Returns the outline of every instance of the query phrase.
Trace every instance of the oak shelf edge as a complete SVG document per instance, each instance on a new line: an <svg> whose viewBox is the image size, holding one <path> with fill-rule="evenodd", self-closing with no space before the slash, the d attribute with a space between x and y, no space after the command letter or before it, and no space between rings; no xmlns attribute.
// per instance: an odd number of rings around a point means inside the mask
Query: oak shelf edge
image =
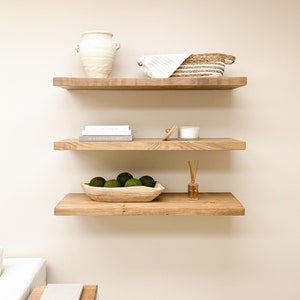
<svg viewBox="0 0 300 300"><path fill-rule="evenodd" d="M199 193L199 200L188 200L186 193L163 193L153 201L149 202L99 202L91 200L84 193L71 193L66 195L56 206L54 210L55 216L140 216L245 216L245 209L241 203L229 192L223 193Z"/></svg>
<svg viewBox="0 0 300 300"><path fill-rule="evenodd" d="M69 90L230 90L247 85L247 77L222 77L188 78L183 77L179 78L92 78L70 77L53 77L53 85L59 87Z"/></svg>
<svg viewBox="0 0 300 300"><path fill-rule="evenodd" d="M120 151L131 151L135 150L144 151L186 151L197 150L195 151L204 150L246 150L246 142L240 140L229 138L201 138L198 140L186 141L182 141L175 139L164 141L162 139L154 138L138 138L128 142L91 142L81 142L77 139L66 139L54 142L54 150L94 150L111 151L115 150Z"/></svg>

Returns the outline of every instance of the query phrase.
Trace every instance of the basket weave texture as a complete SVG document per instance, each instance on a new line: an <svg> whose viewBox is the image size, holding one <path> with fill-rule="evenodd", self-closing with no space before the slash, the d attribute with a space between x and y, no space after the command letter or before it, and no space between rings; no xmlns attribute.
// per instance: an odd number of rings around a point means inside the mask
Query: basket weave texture
<svg viewBox="0 0 300 300"><path fill-rule="evenodd" d="M204 54L193 54L188 57L174 72L170 77L219 77L223 76L226 64L232 64L235 60L235 56L219 53L208 53Z"/></svg>

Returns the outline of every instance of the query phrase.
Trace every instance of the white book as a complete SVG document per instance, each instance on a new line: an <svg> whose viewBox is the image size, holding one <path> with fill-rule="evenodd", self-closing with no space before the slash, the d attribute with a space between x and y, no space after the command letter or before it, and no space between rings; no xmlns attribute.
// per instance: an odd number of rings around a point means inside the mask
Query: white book
<svg viewBox="0 0 300 300"><path fill-rule="evenodd" d="M45 289L40 299L41 300L79 300L81 296L83 288L83 284L48 284Z"/></svg>
<svg viewBox="0 0 300 300"><path fill-rule="evenodd" d="M131 135L131 130L129 129L104 129L92 130L88 130L84 129L86 130L82 130L82 135Z"/></svg>
<svg viewBox="0 0 300 300"><path fill-rule="evenodd" d="M114 130L112 129L119 130L130 130L129 125L87 125L86 127L85 125L85 130L98 130L109 129Z"/></svg>

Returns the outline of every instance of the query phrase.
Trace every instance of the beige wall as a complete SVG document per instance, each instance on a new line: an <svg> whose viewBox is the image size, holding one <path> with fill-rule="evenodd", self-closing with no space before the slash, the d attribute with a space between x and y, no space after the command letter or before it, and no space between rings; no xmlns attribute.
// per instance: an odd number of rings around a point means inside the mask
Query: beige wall
<svg viewBox="0 0 300 300"><path fill-rule="evenodd" d="M296 300L300 298L299 280L300 262L299 175L299 110L300 106L299 77L300 62L299 1L234 1L201 1L197 0L177 1L123 1L119 0L103 1L19 1L13 0L0 3L1 145L0 243L4 246L6 256L44 256L48 262L48 281L59 283L78 282L99 284L102 298L106 300L199 299L221 300L283 299ZM164 53L182 53L222 52L236 55L237 61L226 69L226 76L248 76L248 86L232 91L147 91L135 92L75 91L71 92L52 86L53 76L85 76L74 48L82 32L91 29L102 29L114 32L114 39L121 44L112 77L143 77L143 72L136 62L141 55ZM54 217L53 212L54 206L67 192L81 192L80 183L98 174L110 177L125 169L139 176L148 172L166 186L167 191L185 191L189 175L186 163L187 159L200 159L199 183L202 191L231 191L246 207L246 217ZM126 153L53 151L53 140L79 136L84 124L129 123L138 137L161 137L164 129L172 124L200 124L202 137L232 137L247 141L247 151L192 153Z"/></svg>

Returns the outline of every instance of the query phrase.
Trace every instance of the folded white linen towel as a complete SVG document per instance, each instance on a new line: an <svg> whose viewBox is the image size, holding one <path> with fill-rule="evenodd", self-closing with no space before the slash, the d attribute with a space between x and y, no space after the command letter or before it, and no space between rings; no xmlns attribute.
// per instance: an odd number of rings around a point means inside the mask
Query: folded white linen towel
<svg viewBox="0 0 300 300"><path fill-rule="evenodd" d="M149 77L154 78L169 78L176 70L191 54L167 54L165 55L157 55L143 56L139 58L138 62L137 62L139 66L143 66L144 67L144 71Z"/></svg>

